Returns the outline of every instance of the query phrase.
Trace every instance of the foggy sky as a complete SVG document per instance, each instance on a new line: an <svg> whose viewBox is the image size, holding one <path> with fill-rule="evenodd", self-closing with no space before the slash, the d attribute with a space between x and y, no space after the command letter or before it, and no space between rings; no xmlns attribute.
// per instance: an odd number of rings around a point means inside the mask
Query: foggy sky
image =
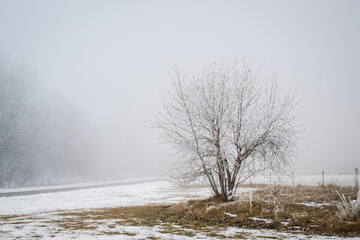
<svg viewBox="0 0 360 240"><path fill-rule="evenodd" d="M151 118L150 108L158 106L168 79L168 72L175 64L192 72L206 62L220 60L228 63L246 56L264 76L276 69L281 89L297 93L301 102L297 110L305 131L302 135L304 140L299 146L302 152L296 165L297 169L352 169L360 165L359 139L360 133L360 26L360 1L89 1L8 1L0 0L0 53L18 62L25 63L37 76L43 87L43 91L50 96L61 96L81 108L92 126L105 136L100 144L104 146L104 157L127 173L141 174L150 172L159 173L163 162L170 157L165 146L156 145L155 135L146 125L146 120Z"/></svg>

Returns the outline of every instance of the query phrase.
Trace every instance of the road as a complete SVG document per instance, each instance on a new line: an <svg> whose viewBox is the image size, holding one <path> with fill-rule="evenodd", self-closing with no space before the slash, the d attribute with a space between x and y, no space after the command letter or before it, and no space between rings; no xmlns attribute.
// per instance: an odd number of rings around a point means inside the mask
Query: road
<svg viewBox="0 0 360 240"><path fill-rule="evenodd" d="M131 185L136 184L153 182L161 180L161 179L145 179L141 180L136 180L119 182L107 183L94 185L82 186L66 187L62 188L46 189L36 190L24 191L14 192L0 193L0 197L7 197L18 196L31 195L45 193L52 193L57 192L72 191L85 189L98 188L110 187L124 185Z"/></svg>

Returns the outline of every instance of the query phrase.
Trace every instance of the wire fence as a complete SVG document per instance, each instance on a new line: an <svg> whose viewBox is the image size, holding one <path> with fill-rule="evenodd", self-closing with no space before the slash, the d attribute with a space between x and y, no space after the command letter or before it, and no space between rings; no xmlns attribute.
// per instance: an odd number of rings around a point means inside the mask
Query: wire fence
<svg viewBox="0 0 360 240"><path fill-rule="evenodd" d="M359 172L358 168L350 170L319 170L297 171L289 171L285 174L280 176L274 175L273 173L269 172L253 177L244 182L246 184L268 184L272 185L275 184L295 186L300 185L314 186L319 185L327 185L332 184L340 186L348 186L359 187Z"/></svg>

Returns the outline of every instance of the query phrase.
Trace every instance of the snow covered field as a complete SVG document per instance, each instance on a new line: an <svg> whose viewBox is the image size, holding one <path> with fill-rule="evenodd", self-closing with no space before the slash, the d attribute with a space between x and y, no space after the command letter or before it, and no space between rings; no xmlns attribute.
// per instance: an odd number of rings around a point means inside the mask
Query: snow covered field
<svg viewBox="0 0 360 240"><path fill-rule="evenodd" d="M156 225L155 227L141 226L131 226L115 224L115 220L101 221L90 220L96 229L82 230L66 230L61 228L59 224L66 216L59 215L59 212L70 211L81 211L81 209L87 210L95 208L126 206L137 206L149 204L164 204L177 203L191 199L197 199L209 197L211 193L210 189L206 187L177 187L166 181L161 181L131 185L125 185L113 187L96 188L65 192L47 193L25 196L0 197L0 239L91 239L218 239L215 237L211 237L203 232L190 229L185 229L179 226L173 225L171 227L180 229L191 233L191 235L185 235L168 233L164 230L170 226L166 225ZM299 234L281 233L270 230L250 230L231 227L216 230L218 234L234 238L241 236L246 239L265 239L269 238L290 239L341 239L316 236L307 236ZM249 191L249 188L242 191Z"/></svg>
<svg viewBox="0 0 360 240"><path fill-rule="evenodd" d="M190 199L206 198L210 196L211 192L209 188L176 188L166 181L153 182L133 185L125 185L113 187L96 188L73 191L66 192L46 193L26 196L0 197L0 215L27 214L39 212L56 211L61 210L97 208L124 206L131 206L151 204L155 204L176 203Z"/></svg>

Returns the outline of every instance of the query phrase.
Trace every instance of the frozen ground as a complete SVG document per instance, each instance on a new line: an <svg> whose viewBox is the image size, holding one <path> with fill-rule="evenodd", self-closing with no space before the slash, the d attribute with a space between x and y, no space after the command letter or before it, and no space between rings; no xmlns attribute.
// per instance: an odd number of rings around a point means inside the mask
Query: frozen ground
<svg viewBox="0 0 360 240"><path fill-rule="evenodd" d="M278 232L271 230L258 230L244 229L233 227L221 228L214 231L210 230L206 231L201 231L184 228L178 225L160 224L153 227L143 226L132 226L122 225L117 222L113 221L92 222L94 229L73 231L75 230L63 231L55 221L59 221L57 216L46 214L40 214L35 217L39 220L33 221L27 221L21 218L15 219L16 223L2 225L0 232L1 239L82 239L80 240L101 239L172 239L176 240L189 239L219 239L220 235L222 239L298 239L344 239L344 238L317 236L309 236L298 234ZM217 235L211 237L211 233L216 233ZM172 229L170 234L168 228ZM359 240L359 238L352 238L354 239Z"/></svg>
<svg viewBox="0 0 360 240"><path fill-rule="evenodd" d="M211 237L206 232L183 228L175 225L159 224L152 228L145 226L127 226L110 219L106 221L89 220L93 225L93 229L83 230L67 230L61 227L61 222L67 217L57 214L61 211L81 211L81 209L86 209L121 206L133 206L151 204L157 204L176 203L191 199L206 198L210 196L210 189L206 187L186 187L181 188L174 186L165 180L155 182L132 185L127 185L112 187L88 189L66 192L47 193L27 196L0 197L0 239L102 239L217 239L217 237ZM267 239L271 238L284 239L341 239L315 236L307 236L299 234L281 233L270 230L247 230L233 227L217 229L215 233L234 238L257 239ZM173 228L179 228L179 234L170 233L165 230L170 227Z"/></svg>
<svg viewBox="0 0 360 240"><path fill-rule="evenodd" d="M59 210L99 208L121 206L131 206L152 204L176 203L189 199L208 198L211 192L209 188L176 188L166 181L159 181L155 182L132 185L125 185L113 187L97 188L65 192L47 193L26 196L0 197L0 215L13 215L26 214L38 212L55 211Z"/></svg>

